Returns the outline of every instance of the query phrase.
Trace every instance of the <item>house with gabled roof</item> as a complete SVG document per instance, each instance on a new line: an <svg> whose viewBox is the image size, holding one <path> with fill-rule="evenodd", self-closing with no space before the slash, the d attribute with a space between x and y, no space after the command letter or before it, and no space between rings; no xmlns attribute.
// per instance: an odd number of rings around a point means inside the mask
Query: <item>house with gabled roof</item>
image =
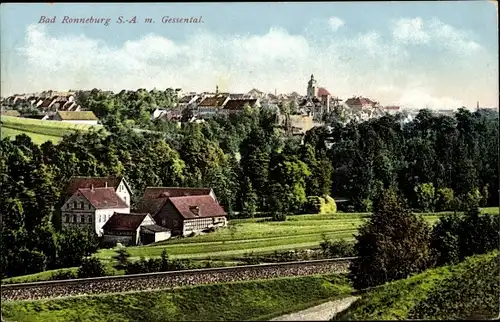
<svg viewBox="0 0 500 322"><path fill-rule="evenodd" d="M64 193L64 203L61 208L61 221L62 227L70 227L89 228L94 229L100 237L102 234L102 227L113 214L115 212L125 213L130 212L131 189L123 177L108 176L110 177L72 177L70 180Z"/></svg>
<svg viewBox="0 0 500 322"><path fill-rule="evenodd" d="M54 120L57 121L72 123L81 124L85 124L98 125L98 119L92 111L59 111L54 115Z"/></svg>
<svg viewBox="0 0 500 322"><path fill-rule="evenodd" d="M164 227L158 226L149 213L114 213L108 221L103 225L103 242L106 244L113 244L120 243L127 246L144 245L168 239L171 235L170 230Z"/></svg>
<svg viewBox="0 0 500 322"><path fill-rule="evenodd" d="M208 188L147 188L142 198L137 205L136 212L146 212L150 213L158 225L165 227L171 230L173 235L181 235L185 236L195 232L205 231L212 228L223 227L227 225L226 213L218 202L212 189Z"/></svg>
<svg viewBox="0 0 500 322"><path fill-rule="evenodd" d="M61 223L63 228L72 228L89 229L95 231L99 237L103 234L102 228L115 212L122 213L130 213L130 207L115 191L114 187L103 187L97 188L93 186L89 188L79 188L74 192L70 198L66 200L61 208Z"/></svg>

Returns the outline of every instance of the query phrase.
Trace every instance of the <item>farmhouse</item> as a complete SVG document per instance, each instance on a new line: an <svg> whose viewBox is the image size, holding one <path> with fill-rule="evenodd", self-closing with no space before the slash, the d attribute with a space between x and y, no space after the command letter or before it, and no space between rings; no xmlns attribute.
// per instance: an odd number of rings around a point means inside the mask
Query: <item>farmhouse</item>
<svg viewBox="0 0 500 322"><path fill-rule="evenodd" d="M121 177L72 177L66 189L64 198L64 203L61 209L61 221L63 227L82 227L94 229L99 236L102 235L102 227L114 212L127 213L130 211L130 199L131 191L125 179Z"/></svg>
<svg viewBox="0 0 500 322"><path fill-rule="evenodd" d="M92 111L59 111L54 115L54 120L64 122L79 124L85 124L98 125L98 119Z"/></svg>
<svg viewBox="0 0 500 322"><path fill-rule="evenodd" d="M168 239L171 235L170 230L156 224L153 218L149 214L131 213L114 213L108 221L103 225L103 242L109 244L115 244L119 242L125 245L131 246L140 245L145 245L150 243Z"/></svg>
<svg viewBox="0 0 500 322"><path fill-rule="evenodd" d="M151 214L156 223L171 230L173 235L181 235L186 236L193 232L198 232L207 230L211 228L223 227L227 225L226 214L222 207L219 204L212 189L206 188L153 188L151 187L146 189L144 196L139 202L137 208L137 212L147 212Z"/></svg>

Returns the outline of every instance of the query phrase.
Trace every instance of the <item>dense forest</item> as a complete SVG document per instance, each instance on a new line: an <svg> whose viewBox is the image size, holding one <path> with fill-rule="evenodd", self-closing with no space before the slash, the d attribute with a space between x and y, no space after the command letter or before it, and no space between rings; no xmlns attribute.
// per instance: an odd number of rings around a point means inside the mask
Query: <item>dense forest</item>
<svg viewBox="0 0 500 322"><path fill-rule="evenodd" d="M314 128L305 135L303 144L295 137L291 137L275 125L276 115L269 111L249 108L237 115L214 117L201 124L151 121L150 112L158 107L171 107L175 100L173 91L123 91L115 95L94 90L87 94L79 94L77 99L94 111L102 121L105 129L79 132L67 136L57 145L47 142L40 146L33 144L27 135L19 135L13 140L4 137L0 143L1 154L0 167L2 230L2 273L9 275L18 267L34 267L33 271L79 264L79 259L70 258L62 260L56 254L70 252L68 245L78 244L78 234L58 231L58 209L65 186L71 176L95 176L124 175L133 189L135 203L146 186L169 186L212 187L230 218L252 216L262 212L280 216L302 213L312 196L328 196L347 198L342 211L372 211L372 202L386 189L392 188L404 197L412 210L423 211L460 210L463 204L474 202L482 206L498 206L498 145L498 112L482 110L474 112L463 109L457 110L456 117L436 116L427 110L421 110L412 122L404 123L400 116L386 116L361 123L350 123L343 127L333 116L326 126ZM96 246L92 241L80 246L82 253L91 253ZM136 126L150 131L137 132ZM25 265L26 260L37 264Z"/></svg>

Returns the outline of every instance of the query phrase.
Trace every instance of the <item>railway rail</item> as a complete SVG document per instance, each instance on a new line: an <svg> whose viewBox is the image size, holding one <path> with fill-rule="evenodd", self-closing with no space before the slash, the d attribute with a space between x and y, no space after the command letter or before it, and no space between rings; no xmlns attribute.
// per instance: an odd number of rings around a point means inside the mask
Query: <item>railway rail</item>
<svg viewBox="0 0 500 322"><path fill-rule="evenodd" d="M150 273L116 276L35 282L1 285L1 301L33 300L74 296L104 294L110 293L168 289L186 286L191 286L205 284L233 282L260 279L266 279L282 277L301 276L335 273L348 273L349 263L357 257L277 263L201 269Z"/></svg>

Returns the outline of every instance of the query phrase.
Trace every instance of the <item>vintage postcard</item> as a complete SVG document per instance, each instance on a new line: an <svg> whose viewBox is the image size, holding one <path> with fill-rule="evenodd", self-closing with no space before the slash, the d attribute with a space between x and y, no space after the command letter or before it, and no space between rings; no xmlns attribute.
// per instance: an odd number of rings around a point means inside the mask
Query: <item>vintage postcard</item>
<svg viewBox="0 0 500 322"><path fill-rule="evenodd" d="M1 321L207 321L268 320L272 321L498 319L500 306L499 115L498 3L493 1L395 1L390 2L118 3L9 3L0 6L1 84L0 130Z"/></svg>

